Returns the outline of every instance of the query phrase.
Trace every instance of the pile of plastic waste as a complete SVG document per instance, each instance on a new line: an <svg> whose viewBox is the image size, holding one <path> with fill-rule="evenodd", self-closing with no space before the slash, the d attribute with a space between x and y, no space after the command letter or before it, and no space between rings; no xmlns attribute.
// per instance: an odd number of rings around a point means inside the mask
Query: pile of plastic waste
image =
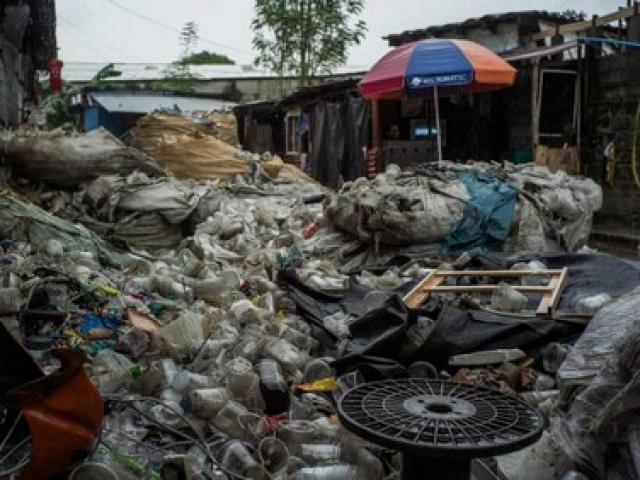
<svg viewBox="0 0 640 480"><path fill-rule="evenodd" d="M337 422L332 397L338 383L329 362L317 357L317 344L307 323L301 319L271 277L279 262L296 261L288 239L274 229L274 218L259 208L240 212L261 230L251 241L241 222L236 224L228 209L226 215L216 215L197 227L192 245L162 259L127 258L119 270L101 265L97 255L51 238L36 246L17 241L4 240L1 254L5 283L0 291L0 313L14 332L46 368L55 368L55 361L47 352L54 346L72 347L87 353L89 374L105 400L107 409L101 443L92 461L106 464L124 478L259 478L383 478L384 466L362 443L348 437ZM11 314L24 309L56 311L61 316L33 315L28 324L11 320Z"/></svg>
<svg viewBox="0 0 640 480"><path fill-rule="evenodd" d="M549 319L527 318L531 300L515 288L546 285L548 278L512 279L481 299L441 294L416 314L401 304L400 294L439 267L464 269L473 256L456 254L443 266L443 252L498 249L542 251L552 243L576 251L585 241L593 212L598 210L602 192L593 183L537 167L455 166L420 172L401 172L393 166L373 181L359 179L333 194L275 158L236 152L244 173L217 180L178 180L170 175L127 170L83 178L73 191L5 175L9 183L0 195L0 319L48 374L60 367L51 349L64 346L86 354L86 371L104 400L104 425L95 451L76 466L70 478L89 478L216 479L371 480L400 478L400 456L350 434L337 420L336 401L344 391L364 380L357 368L345 373L344 360L347 353L379 375L438 378L515 393L539 409L552 428L534 448L502 462L502 469L557 479L573 468L602 475L611 459L589 454L591 449L615 445L629 470L637 451L637 427L618 420L634 407L635 343L613 338L612 332L635 338L636 325L623 319L635 308L636 292L615 302L610 295L586 289L575 268L580 295L562 300L584 317L596 315L586 333L572 348L580 330ZM551 265L527 258L505 268L515 270L546 270ZM548 477L544 456L560 444L563 454ZM530 351L499 343L535 346ZM444 363L427 357L445 352ZM551 335L563 340L538 345ZM591 430L577 428L589 422Z"/></svg>

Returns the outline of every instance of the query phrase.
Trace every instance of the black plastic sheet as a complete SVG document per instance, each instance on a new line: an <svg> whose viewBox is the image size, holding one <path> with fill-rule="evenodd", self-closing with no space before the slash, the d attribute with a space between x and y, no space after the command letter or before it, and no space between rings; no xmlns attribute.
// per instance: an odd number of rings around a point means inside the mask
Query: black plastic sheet
<svg viewBox="0 0 640 480"><path fill-rule="evenodd" d="M336 338L323 327L323 318L341 311L355 319L350 326L350 334L343 355L369 355L399 360L399 352L406 339L406 333L420 315L435 320L435 327L422 348L411 358L402 360L408 362L424 360L443 367L450 356L478 351L505 348L518 348L535 357L542 347L552 342L573 342L583 330L582 326L556 321L546 318L520 316L512 314L497 314L480 310L467 310L432 300L416 311L407 309L401 298L414 284L409 284L394 292L389 292L389 297L384 305L372 305L364 300L371 290L353 281L350 289L342 295L327 295L308 288L297 279L293 271L280 273L279 281L288 287L290 297L297 306L300 314L313 325L324 354L336 355ZM531 257L510 257L505 254L484 254L474 258L471 265L492 269L505 269L517 262L536 258L542 261L551 269L569 268L569 275L560 302L560 309L574 313L577 302L582 298L602 293L615 297L621 296L640 284L640 268L632 262L608 255L596 254L559 254Z"/></svg>
<svg viewBox="0 0 640 480"><path fill-rule="evenodd" d="M573 253L566 253L516 256L503 253L490 253L476 256L472 265L487 269L508 269L516 263L533 260L540 260L550 269L560 269L566 267L570 270L558 307L562 311L575 312L578 301L584 298L604 293L614 298L619 297L631 291L640 284L640 265L634 262L606 254L594 253L587 254Z"/></svg>
<svg viewBox="0 0 640 480"><path fill-rule="evenodd" d="M367 146L369 138L370 121L370 108L368 103L361 98L349 98L341 102L319 102L314 108L311 135L313 146L309 159L312 176L325 185L335 188L339 186L341 180L345 181L352 180L362 176L364 171L364 158L362 148Z"/></svg>

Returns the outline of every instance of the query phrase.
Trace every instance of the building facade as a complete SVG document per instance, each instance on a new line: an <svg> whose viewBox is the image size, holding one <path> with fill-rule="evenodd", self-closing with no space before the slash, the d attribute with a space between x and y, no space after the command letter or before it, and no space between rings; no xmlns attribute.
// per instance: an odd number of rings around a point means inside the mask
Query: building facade
<svg viewBox="0 0 640 480"><path fill-rule="evenodd" d="M48 61L57 56L57 49L55 27L56 23L55 4L54 0L5 0L0 3L0 123L6 127L15 127L23 121L31 105L37 101L38 89L36 71L46 70Z"/></svg>

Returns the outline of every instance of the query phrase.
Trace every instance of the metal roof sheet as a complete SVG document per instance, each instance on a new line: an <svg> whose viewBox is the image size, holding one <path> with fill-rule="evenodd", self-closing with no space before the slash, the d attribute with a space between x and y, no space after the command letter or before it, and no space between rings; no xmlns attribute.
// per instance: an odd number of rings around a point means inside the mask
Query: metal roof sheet
<svg viewBox="0 0 640 480"><path fill-rule="evenodd" d="M99 104L109 112L116 113L148 113L160 109L172 109L176 106L183 112L221 110L227 111L234 107L235 103L214 99L157 94L110 91L103 92L93 92L89 93L90 98Z"/></svg>
<svg viewBox="0 0 640 480"><path fill-rule="evenodd" d="M560 53L566 50L577 47L578 43L576 40L558 45L543 47L504 54L501 55L504 60L508 62L520 61L524 60L540 58Z"/></svg>
<svg viewBox="0 0 640 480"><path fill-rule="evenodd" d="M203 80L232 79L275 78L277 75L270 71L257 69L249 65L190 65L188 67L191 74ZM109 78L107 82L141 81L160 80L166 78L173 64L169 63L114 63L114 70L121 72L120 76ZM61 75L66 82L84 83L91 81L95 76L108 63L66 62ZM350 75L367 71L367 67L342 67L334 70L333 75Z"/></svg>

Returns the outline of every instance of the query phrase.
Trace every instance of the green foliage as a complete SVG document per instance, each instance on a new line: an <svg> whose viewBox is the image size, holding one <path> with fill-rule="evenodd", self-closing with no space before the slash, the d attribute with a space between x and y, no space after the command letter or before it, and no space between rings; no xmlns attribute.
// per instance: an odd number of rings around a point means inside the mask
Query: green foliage
<svg viewBox="0 0 640 480"><path fill-rule="evenodd" d="M195 65L216 64L235 65L235 62L230 58L225 55L220 54L203 50L203 51L195 53L190 54L181 58L177 63L184 65Z"/></svg>
<svg viewBox="0 0 640 480"><path fill-rule="evenodd" d="M116 71L114 64L110 63L104 67L94 76L90 82L90 86L99 86L107 79L120 76L123 73L117 70Z"/></svg>
<svg viewBox="0 0 640 480"><path fill-rule="evenodd" d="M306 80L319 74L330 73L332 69L346 63L349 47L361 43L366 31L366 23L358 18L364 9L364 0L255 0L255 17L252 23L254 33L253 46L259 53L255 64L271 69L279 75L294 74Z"/></svg>
<svg viewBox="0 0 640 480"><path fill-rule="evenodd" d="M60 128L67 132L74 131L79 123L79 118L69 112L67 104L63 94L55 94L49 96L44 99L41 106L44 110L46 117L46 125L49 130Z"/></svg>

